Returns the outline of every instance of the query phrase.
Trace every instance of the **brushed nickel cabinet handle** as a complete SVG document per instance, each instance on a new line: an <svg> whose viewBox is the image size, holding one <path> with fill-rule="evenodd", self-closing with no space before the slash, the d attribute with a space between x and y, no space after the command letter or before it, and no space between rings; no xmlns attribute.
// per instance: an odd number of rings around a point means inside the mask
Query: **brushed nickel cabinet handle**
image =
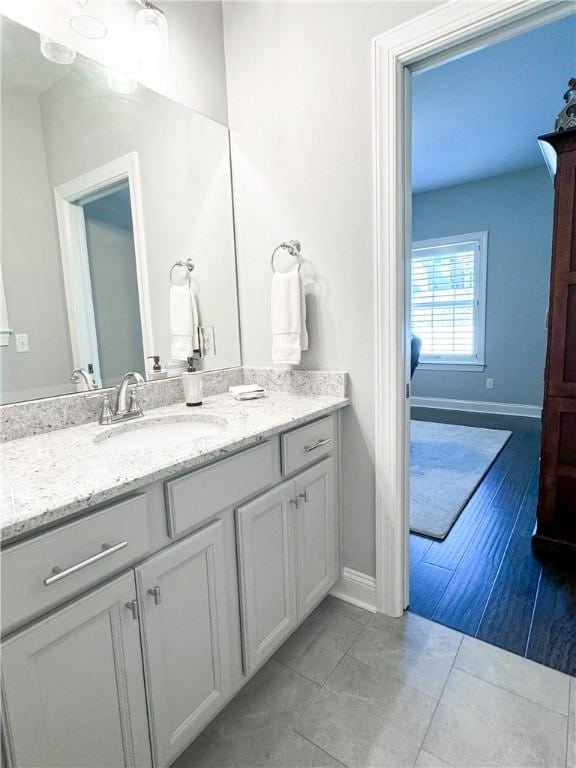
<svg viewBox="0 0 576 768"><path fill-rule="evenodd" d="M147 590L148 594L152 596L154 600L155 605L159 605L161 602L161 594L159 585L154 587Z"/></svg>
<svg viewBox="0 0 576 768"><path fill-rule="evenodd" d="M325 438L327 439L322 439L311 445L304 446L304 451L309 452L313 451L318 448L328 444L332 442L332 438Z"/></svg>
<svg viewBox="0 0 576 768"><path fill-rule="evenodd" d="M114 545L110 545L105 543L102 546L102 551L80 562L65 569L55 566L52 570L52 575L48 577L44 580L44 585L48 586L59 581L72 574L90 565L95 563L112 554L126 547L129 543L125 540Z"/></svg>
<svg viewBox="0 0 576 768"><path fill-rule="evenodd" d="M309 502L308 501L308 497L307 490L302 491L304 492L298 494L297 498L302 500L305 503Z"/></svg>
<svg viewBox="0 0 576 768"><path fill-rule="evenodd" d="M135 598L135 600L129 601L125 603L125 607L129 609L131 611L133 620L137 620L138 618L138 602Z"/></svg>

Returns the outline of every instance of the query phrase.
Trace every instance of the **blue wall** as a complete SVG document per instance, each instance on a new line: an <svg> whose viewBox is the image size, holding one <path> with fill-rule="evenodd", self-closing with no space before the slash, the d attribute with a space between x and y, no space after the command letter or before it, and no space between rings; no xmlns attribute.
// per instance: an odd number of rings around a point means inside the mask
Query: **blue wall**
<svg viewBox="0 0 576 768"><path fill-rule="evenodd" d="M434 371L417 370L414 376L412 391L413 396L542 405L546 339L545 320L548 298L553 211L553 183L542 163L541 167L415 195L413 199L413 241L483 230L488 230L488 258L486 336L486 367L484 372ZM486 377L494 378L494 390L485 389Z"/></svg>

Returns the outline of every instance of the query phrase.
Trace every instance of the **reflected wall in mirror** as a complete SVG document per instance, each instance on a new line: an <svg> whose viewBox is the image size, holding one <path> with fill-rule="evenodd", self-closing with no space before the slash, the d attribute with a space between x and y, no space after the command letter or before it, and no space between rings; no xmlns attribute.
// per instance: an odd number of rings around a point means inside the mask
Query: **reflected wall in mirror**
<svg viewBox="0 0 576 768"><path fill-rule="evenodd" d="M177 283L184 273L196 311L192 348L198 349L196 325L214 328L215 354L197 359L196 368L210 370L241 365L228 128L184 106L139 85L133 93L123 95L111 89L107 69L79 55L70 66L51 63L41 55L39 35L15 23L2 18L2 279L5 301L0 294L0 355L1 401L6 403L79 391L89 386L83 377L70 378L73 369L85 368L96 386L115 386L126 371L150 372L153 362L146 357L158 354L169 376L184 370L186 361L173 358L170 300L170 269L175 262L193 259L194 271L176 270Z"/></svg>

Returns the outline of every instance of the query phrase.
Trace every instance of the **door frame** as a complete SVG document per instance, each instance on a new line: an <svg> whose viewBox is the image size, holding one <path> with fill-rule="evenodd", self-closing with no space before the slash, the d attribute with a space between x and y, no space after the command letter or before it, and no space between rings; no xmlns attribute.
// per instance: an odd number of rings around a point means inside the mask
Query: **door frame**
<svg viewBox="0 0 576 768"><path fill-rule="evenodd" d="M147 260L141 190L141 180L138 153L134 150L54 188L54 193L61 252L62 265L74 368L86 367L87 361L93 362L95 383L102 386L101 379L86 237L86 226L83 206L77 204L79 200L89 197L96 199L116 184L127 182L129 186L143 350L145 360L154 350L152 327Z"/></svg>
<svg viewBox="0 0 576 768"><path fill-rule="evenodd" d="M401 616L409 600L409 476L410 376L407 311L409 307L409 259L411 236L411 188L410 77L412 72L422 71L440 63L564 17L574 11L574 4L565 0L492 0L487 1L453 0L373 39L373 102L375 318L375 513L376 559L376 609L391 616Z"/></svg>

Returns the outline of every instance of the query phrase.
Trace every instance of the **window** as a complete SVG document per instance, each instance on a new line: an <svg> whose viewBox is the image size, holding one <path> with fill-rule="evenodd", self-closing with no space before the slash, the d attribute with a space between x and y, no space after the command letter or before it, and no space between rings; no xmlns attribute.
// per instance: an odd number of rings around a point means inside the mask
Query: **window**
<svg viewBox="0 0 576 768"><path fill-rule="evenodd" d="M412 334L420 337L422 343L420 363L423 367L444 369L481 370L484 365L487 243L487 232L479 232L438 239L415 242L412 247L411 300L411 322Z"/></svg>

